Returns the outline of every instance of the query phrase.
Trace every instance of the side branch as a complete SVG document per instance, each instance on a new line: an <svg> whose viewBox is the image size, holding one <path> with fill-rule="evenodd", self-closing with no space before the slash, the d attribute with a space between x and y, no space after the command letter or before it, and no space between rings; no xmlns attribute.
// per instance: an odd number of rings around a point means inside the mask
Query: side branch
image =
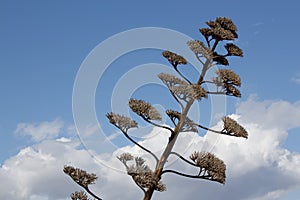
<svg viewBox="0 0 300 200"><path fill-rule="evenodd" d="M190 84L192 84L191 81L190 81L178 70L177 65L178 64L173 64L172 62L172 65L177 73L186 81Z"/></svg>
<svg viewBox="0 0 300 200"><path fill-rule="evenodd" d="M151 154L156 161L157 164L159 160L158 158L154 153L143 146L141 145L128 135L128 133L122 130L121 130L126 138L139 147L148 153Z"/></svg>
<svg viewBox="0 0 300 200"><path fill-rule="evenodd" d="M204 129L205 130L220 134L224 134L224 132L211 129L206 127L199 124L194 124L200 128Z"/></svg>
<svg viewBox="0 0 300 200"><path fill-rule="evenodd" d="M173 97L176 101L178 103L179 103L182 110L184 109L184 106L176 96L173 92L169 89L170 92Z"/></svg>
<svg viewBox="0 0 300 200"><path fill-rule="evenodd" d="M103 200L101 198L97 196L91 191L90 190L88 187L83 187L86 191L88 193L93 197L98 200Z"/></svg>
<svg viewBox="0 0 300 200"><path fill-rule="evenodd" d="M218 181L211 178L211 176L207 175L192 175L183 173L173 170L164 170L163 169L162 174L169 173L171 173L185 177L190 178L201 179L213 181L219 182Z"/></svg>
<svg viewBox="0 0 300 200"><path fill-rule="evenodd" d="M163 128L169 130L171 133L172 135L174 133L173 129L169 128L169 127L158 124L155 123L151 121L143 116L141 116L144 120L152 125L156 126L157 127Z"/></svg>
<svg viewBox="0 0 300 200"><path fill-rule="evenodd" d="M197 165L190 161L186 159L182 156L176 152L170 152L170 154L176 155L178 157L182 160L189 164L194 166L197 167L199 167Z"/></svg>

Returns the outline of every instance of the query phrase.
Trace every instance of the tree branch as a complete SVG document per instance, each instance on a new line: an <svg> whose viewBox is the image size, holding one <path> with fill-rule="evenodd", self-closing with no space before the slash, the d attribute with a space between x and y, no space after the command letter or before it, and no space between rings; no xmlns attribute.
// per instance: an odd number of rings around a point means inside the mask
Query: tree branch
<svg viewBox="0 0 300 200"><path fill-rule="evenodd" d="M206 127L199 124L194 124L197 126L205 130L209 131L220 134L223 134L223 132L221 131L214 130Z"/></svg>
<svg viewBox="0 0 300 200"><path fill-rule="evenodd" d="M170 89L169 90L173 97L176 101L177 102L180 104L182 111L184 108L184 106L174 94Z"/></svg>
<svg viewBox="0 0 300 200"><path fill-rule="evenodd" d="M139 147L145 151L153 156L156 161L157 164L159 160L155 154L151 151L141 145L129 136L128 133L123 130L120 129L126 138Z"/></svg>
<svg viewBox="0 0 300 200"><path fill-rule="evenodd" d="M182 73L178 70L177 65L173 64L172 65L177 73L186 81L190 84L192 84Z"/></svg>
<svg viewBox="0 0 300 200"><path fill-rule="evenodd" d="M141 116L144 120L152 125L156 126L157 127L163 128L169 130L171 133L172 135L174 131L172 130L174 129L169 128L169 127L157 124L151 121L143 116Z"/></svg>
<svg viewBox="0 0 300 200"><path fill-rule="evenodd" d="M182 160L189 164L194 166L197 167L199 167L197 165L190 161L186 159L178 153L176 152L170 152L170 154L176 155L178 157Z"/></svg>
<svg viewBox="0 0 300 200"><path fill-rule="evenodd" d="M220 92L215 92L207 91L208 94L212 94L221 95L229 95L225 93L227 92L218 91Z"/></svg>
<svg viewBox="0 0 300 200"><path fill-rule="evenodd" d="M93 197L98 200L103 200L101 198L97 196L91 191L90 190L88 187L83 187L86 191L88 193Z"/></svg>
<svg viewBox="0 0 300 200"><path fill-rule="evenodd" d="M207 175L199 175L201 176L196 175L192 175L183 173L173 170L164 170L163 169L162 174L169 173L174 173L174 174L189 178L201 179L213 181L218 182L218 181L211 179L211 176Z"/></svg>
<svg viewBox="0 0 300 200"><path fill-rule="evenodd" d="M196 53L195 55L196 57L199 62L203 65L204 65L204 63L199 57Z"/></svg>

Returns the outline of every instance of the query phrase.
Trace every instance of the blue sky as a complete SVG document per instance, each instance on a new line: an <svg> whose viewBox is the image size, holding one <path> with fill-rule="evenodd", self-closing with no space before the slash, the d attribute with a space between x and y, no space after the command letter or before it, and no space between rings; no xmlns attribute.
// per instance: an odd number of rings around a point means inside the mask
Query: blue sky
<svg viewBox="0 0 300 200"><path fill-rule="evenodd" d="M300 44L299 11L299 3L295 1L251 1L243 2L235 0L206 2L192 1L87 1L56 0L50 1L18 1L0 0L0 80L1 99L0 110L0 164L4 165L10 159L16 159L22 150L37 145L41 145L44 141L61 137L70 138L76 138L72 109L72 95L75 78L84 60L97 45L114 35L130 29L144 27L162 27L178 31L196 39L201 39L198 28L205 26L205 22L220 16L230 17L238 27L239 38L236 43L244 50L244 58L231 58L231 66L242 78L242 99L228 98L227 103L228 113L247 114L245 103L264 106L266 112L277 105L287 104L292 107L299 108L300 74L300 69L298 61L298 48ZM158 50L145 50L127 54L114 61L99 84L96 95L96 105L98 121L109 135L117 131L109 126L104 116L110 110L111 90L120 77L133 67L146 63L156 63L167 64ZM300 128L299 118L282 125L287 134L281 145L286 150L299 154ZM145 87L133 93L136 97L141 96L156 104L162 99L154 93L162 88ZM289 200L295 199L300 196L299 183L293 186L295 190L284 194L278 199ZM33 134L28 132L37 130L41 125L45 128L38 131L39 136L34 139ZM51 138L43 138L41 131L56 136ZM279 115L285 110L284 105L280 111L274 113ZM281 120L279 116L279 123L288 117L283 114ZM254 123L255 118L249 118L249 123ZM48 199L64 198L60 195ZM266 119L272 124L278 121ZM54 132L48 131L56 125ZM258 117L266 113L257 113ZM276 199L269 196L264 199ZM300 112L295 110L295 117ZM269 118L275 117L271 113Z"/></svg>

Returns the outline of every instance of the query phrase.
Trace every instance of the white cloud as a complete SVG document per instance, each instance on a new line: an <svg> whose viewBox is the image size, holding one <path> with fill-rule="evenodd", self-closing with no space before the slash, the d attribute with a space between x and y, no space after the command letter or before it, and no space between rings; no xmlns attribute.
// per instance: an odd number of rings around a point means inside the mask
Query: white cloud
<svg viewBox="0 0 300 200"><path fill-rule="evenodd" d="M175 146L175 150L182 153L186 158L195 150L212 150L219 158L223 159L227 166L227 180L225 185L201 180L193 180L166 173L163 178L163 182L167 184L167 191L162 193L156 192L153 199L170 199L174 200L185 199L194 199L198 196L204 199L217 200L221 199L242 200L272 200L279 199L291 189L300 188L300 152L291 152L281 146L288 135L288 130L300 126L300 102L291 103L284 101L258 101L253 97L237 106L237 113L231 116L239 121L249 132L249 140L208 133L204 138L194 133L182 134ZM71 180L62 173L62 169L65 164L70 164L98 174L99 178L98 183L91 188L105 199L142 199L142 192L124 172L124 166L114 157L124 152L131 152L136 155L141 155L145 153L135 146L126 146L110 154L101 154L92 159L86 150L78 149L79 141L71 141L66 138L55 140L46 140L31 147L25 148L17 155L5 161L4 165L0 169L0 180L6 183L0 190L0 199L31 199L44 198L49 200L66 199L71 192L78 188ZM169 134L155 127L152 132L147 135L146 140L140 143L159 154L168 139ZM170 157L166 167L187 172L193 172L192 168L181 161ZM154 161L149 155L144 155L150 166ZM214 128L221 129L223 123L219 123ZM103 164L98 164L100 159Z"/></svg>
<svg viewBox="0 0 300 200"><path fill-rule="evenodd" d="M292 76L292 81L297 84L300 84L300 73L296 74L293 78Z"/></svg>
<svg viewBox="0 0 300 200"><path fill-rule="evenodd" d="M36 124L37 123L30 124L32 123L19 123L16 128L15 133L22 135L27 135L31 136L32 140L37 142L46 139L51 139L57 137L61 130L64 125L62 121L58 119L55 120L50 122L48 121L43 122Z"/></svg>
<svg viewBox="0 0 300 200"><path fill-rule="evenodd" d="M0 181L3 183L0 188L0 199L20 200L21 199L46 199L50 200L65 199L69 196L69 194L78 188L62 171L64 165L69 164L88 169L97 168L93 161L85 150L76 150L76 148L79 144L79 142L63 143L52 140L46 140L38 144L23 149L15 156L5 161L0 170Z"/></svg>

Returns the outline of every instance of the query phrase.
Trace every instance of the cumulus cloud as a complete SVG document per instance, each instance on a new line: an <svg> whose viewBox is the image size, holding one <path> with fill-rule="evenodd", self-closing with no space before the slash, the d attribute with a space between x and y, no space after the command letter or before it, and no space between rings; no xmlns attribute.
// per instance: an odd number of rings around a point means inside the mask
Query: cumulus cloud
<svg viewBox="0 0 300 200"><path fill-rule="evenodd" d="M38 123L19 123L16 128L15 133L22 135L29 135L33 141L37 142L45 139L49 139L57 137L61 130L64 125L62 121L58 119L55 120L50 122L49 121L45 121L37 124Z"/></svg>
<svg viewBox="0 0 300 200"><path fill-rule="evenodd" d="M254 96L239 104L236 113L230 116L235 119L245 127L249 133L248 140L209 133L203 137L195 133L187 133L180 135L174 149L187 158L193 152L203 150L213 152L227 164L227 179L225 185L202 180L192 180L172 174L165 174L162 180L167 186L167 191L162 193L156 192L153 199L193 199L198 198L217 200L221 199L242 200L272 200L279 199L291 189L300 188L300 152L291 152L283 147L286 138L290 129L300 126L299 116L300 102L272 101L258 101ZM109 154L94 154L93 158L86 150L79 148L80 142L64 138L53 140L45 140L30 147L25 148L17 155L5 161L0 170L0 179L6 183L0 190L0 199L7 199L66 199L70 193L77 189L76 184L62 173L62 169L65 164L69 164L97 174L99 179L92 189L104 199L142 199L142 192L126 174L122 163L115 158L123 152L130 152L134 155L139 155L144 157L149 165L154 166L154 160L136 146L127 146L119 149ZM159 154L161 153L170 133L155 127L141 144ZM190 173L194 173L193 167L188 165L175 157L170 157L166 167ZM222 123L220 122L212 128L222 130Z"/></svg>

